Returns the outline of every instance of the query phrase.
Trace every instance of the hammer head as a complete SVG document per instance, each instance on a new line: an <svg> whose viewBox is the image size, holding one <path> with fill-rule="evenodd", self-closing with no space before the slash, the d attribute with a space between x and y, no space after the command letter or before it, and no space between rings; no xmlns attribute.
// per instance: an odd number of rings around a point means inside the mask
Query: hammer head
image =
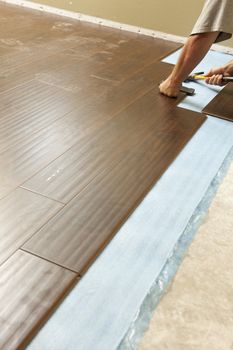
<svg viewBox="0 0 233 350"><path fill-rule="evenodd" d="M190 96L193 96L195 93L195 89L193 88L188 88L182 85L182 88L181 86L180 91L185 93Z"/></svg>

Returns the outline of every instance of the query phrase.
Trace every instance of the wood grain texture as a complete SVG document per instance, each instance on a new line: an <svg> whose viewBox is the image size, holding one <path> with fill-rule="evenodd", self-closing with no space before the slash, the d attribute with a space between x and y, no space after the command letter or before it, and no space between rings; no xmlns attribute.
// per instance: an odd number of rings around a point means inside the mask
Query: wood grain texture
<svg viewBox="0 0 233 350"><path fill-rule="evenodd" d="M116 164L134 147L153 130L159 131L158 119L154 116L154 111L161 108L171 108L175 107L179 100L168 100L154 92L150 99L147 98L148 106L144 103L133 105L124 111L118 114L116 118L110 119L108 123L94 133L75 145L24 184L23 187L43 194L51 198L67 203L101 172L107 171ZM150 89L154 86L154 81L160 81L171 72L171 65L160 63L154 63L141 72L142 76L139 80L144 82L143 85ZM120 104L119 93L116 95L111 94L111 99L107 96L102 103L100 112L101 118L112 114ZM136 88L136 76L133 83ZM179 99L183 98L182 94ZM140 108L139 112L136 108ZM97 109L95 113L97 116Z"/></svg>
<svg viewBox="0 0 233 350"><path fill-rule="evenodd" d="M0 199L5 196L65 152L82 138L97 130L118 112L134 101L148 90L148 81L141 77L140 69L144 68L150 62L158 60L160 56L167 54L181 45L170 42L138 36L138 35L100 26L68 19L1 3L0 8L0 49L1 55L0 78L0 90L1 98L0 117L1 123L0 134L1 138L0 145ZM133 49L136 57L140 58L140 66L135 60L131 66L126 79L123 87L118 80L123 78L119 71L123 61L129 63L134 56ZM107 68L116 72L111 79L97 74Z"/></svg>
<svg viewBox="0 0 233 350"><path fill-rule="evenodd" d="M23 249L50 260L79 273L83 273L113 236L150 189L176 157L184 146L204 121L204 119L200 114L175 107L175 102L151 91L121 113L125 121L124 126L129 139L132 131L132 141L136 136L134 121L139 130L148 121L148 129L140 134L138 130L138 140L126 150L122 150L121 156L115 163L111 161L104 171L97 176L56 216L24 245ZM110 152L109 157L114 158L114 153ZM127 118L130 114L133 118ZM116 119L120 120L121 116Z"/></svg>
<svg viewBox="0 0 233 350"><path fill-rule="evenodd" d="M4 199L0 201L0 265L6 260L18 249L40 228L63 207L61 204L31 192L18 188Z"/></svg>
<svg viewBox="0 0 233 350"><path fill-rule="evenodd" d="M3 103L0 109L0 115L2 122L0 148L0 175L2 179L0 186L0 194L5 195L5 188L13 189L20 185L65 152L74 145L86 143L85 137L92 138L95 133L122 110L135 101L141 96L154 87L156 81L161 79L165 72L170 71L171 67L164 64L164 71L156 69L156 62L133 74L122 86L115 83L90 77L89 81L83 74L82 83L82 88L74 93L61 90L56 86L49 86L43 82L39 82L35 80L2 94Z"/></svg>
<svg viewBox="0 0 233 350"><path fill-rule="evenodd" d="M1 350L21 350L25 349L25 344L30 340L34 333L48 317L54 309L74 283L77 277L74 273L25 252L19 250L6 262L0 266L0 298L1 302L0 315L0 342Z"/></svg>
<svg viewBox="0 0 233 350"><path fill-rule="evenodd" d="M0 51L1 55L0 78L1 105L0 110L0 271L0 348L4 350L23 349L76 280L76 276L86 270L188 141L205 120L201 115L176 108L179 100L170 100L158 94L157 85L172 69L169 65L157 63L160 58L179 48L178 44L55 16L0 3Z"/></svg>
<svg viewBox="0 0 233 350"><path fill-rule="evenodd" d="M233 121L233 83L228 83L219 93L203 110L203 113L223 119L230 120L228 121Z"/></svg>
<svg viewBox="0 0 233 350"><path fill-rule="evenodd" d="M1 94L1 106L0 113L1 117L0 144L0 154L6 150L13 148L22 138L27 139L32 134L34 134L75 109L74 101L70 95L70 94L60 89L53 86L49 86L40 82L32 81L19 86L5 93Z"/></svg>
<svg viewBox="0 0 233 350"><path fill-rule="evenodd" d="M130 42L126 42L122 41L120 45L120 49L114 50L114 54L108 64L97 72L96 76L105 79L113 80L123 82L137 70L141 70L142 67L152 63L152 62L160 60L164 55L164 40L158 39L157 40L156 48L153 44L153 38L148 38L143 44L141 40L135 40ZM171 47L169 52L173 51Z"/></svg>

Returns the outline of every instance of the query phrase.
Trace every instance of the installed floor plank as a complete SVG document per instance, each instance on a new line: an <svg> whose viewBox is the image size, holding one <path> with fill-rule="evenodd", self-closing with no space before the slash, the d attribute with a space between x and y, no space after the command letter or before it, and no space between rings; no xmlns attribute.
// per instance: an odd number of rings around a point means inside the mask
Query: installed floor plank
<svg viewBox="0 0 233 350"><path fill-rule="evenodd" d="M164 57L164 53L166 49L164 45L164 40L157 39L157 43L155 47L153 44L153 39L151 39L151 45L143 45L141 41L137 41L122 43L121 48L112 58L108 65L98 71L96 75L102 78L107 79L118 81L124 81L137 70L139 70L143 67L151 63L156 60L157 61ZM175 45L173 48L169 45L170 52L178 48Z"/></svg>
<svg viewBox="0 0 233 350"><path fill-rule="evenodd" d="M108 171L116 164L124 158L126 154L152 132L158 133L161 129L161 125L159 125L159 120L155 114L156 111L162 108L171 108L176 106L179 100L168 100L154 92L153 98L147 99L148 105L138 104L129 108L121 113L98 132L82 144L77 144L23 185L24 187L65 203L69 201L100 173L104 171ZM155 63L140 73L147 82L149 88L150 86L150 78L153 85L155 81L160 81L171 71L171 66L163 63ZM164 130L171 127L166 122L163 126ZM180 95L180 100L184 97Z"/></svg>
<svg viewBox="0 0 233 350"><path fill-rule="evenodd" d="M233 121L233 85L232 83L228 83L212 101L203 109L203 113L214 116L219 118L224 119L231 121Z"/></svg>
<svg viewBox="0 0 233 350"><path fill-rule="evenodd" d="M53 86L49 86L40 82L37 82L33 80L1 95L1 100L0 117L1 123L0 140L0 154L4 151L11 148L23 138L27 138L30 134L34 134L70 112L76 107L74 98L67 92Z"/></svg>
<svg viewBox="0 0 233 350"><path fill-rule="evenodd" d="M89 58L91 55L100 52L108 55L109 62L112 66L111 71L122 66L122 60L124 61L124 65L133 60L129 68L133 73L138 66L143 66L156 59L167 54L180 46L175 43L169 42L162 40L139 36L135 34L114 30L110 28L103 27L80 22L61 17L43 14L37 15L37 11L21 9L12 7L10 11L2 4L0 4L1 14L0 32L1 32L0 46L6 50L10 47L14 55L7 54L2 56L0 71L2 73L17 66L20 67L30 60L34 65L48 54L58 54L65 49L70 52L75 53L76 56ZM98 26L98 37L95 33ZM153 45L156 39L157 45Z"/></svg>
<svg viewBox="0 0 233 350"><path fill-rule="evenodd" d="M80 82L77 76L80 70L80 64L81 58L75 55L72 55L68 53L60 53L58 54L53 54L44 56L40 55L37 62L33 62L27 57L24 62L24 64L19 67L15 66L6 68L1 67L0 91L6 95L6 91L14 88L18 86L26 83L34 79L41 81L53 86L61 88L68 91L74 91L74 81L76 77L75 88L79 90L80 88ZM74 79L70 80L71 73L73 78ZM63 73L67 72L67 76ZM95 62L95 63L97 67L97 62ZM65 85L64 82L68 82ZM9 61L6 62L9 64Z"/></svg>
<svg viewBox="0 0 233 350"><path fill-rule="evenodd" d="M154 116L154 111L158 108L162 108L163 103L171 107L175 107L178 101L174 99L167 101L161 96L154 92L154 97L148 101L150 104L146 108L152 112L145 117L144 113L129 112L123 112L111 120L102 128L82 143L78 142L76 146L73 147L27 182L22 186L60 201L66 203L78 193L94 178L103 170L107 170L122 159L125 155L131 149L152 130L156 129L158 121ZM152 88L155 81L160 81L169 73L171 69L170 65L159 63L154 63L143 70L139 73L141 82L148 88ZM100 111L103 119L104 114L109 115L118 107L120 103L119 94L117 99L105 99L104 106L108 110L104 113L103 107ZM134 81L134 87L136 87L136 78ZM180 95L180 100L184 97ZM114 106L114 101L118 102ZM96 116L98 111L95 111Z"/></svg>
<svg viewBox="0 0 233 350"><path fill-rule="evenodd" d="M200 126L205 119L199 114L174 107L174 101L151 91L124 111L125 125L129 134L133 120L127 120L127 115L132 114L138 121L140 115L144 122L154 117L154 127L150 120L150 130L143 138L139 138L138 143L124 154L120 162L98 176L56 216L24 245L23 249L50 260L79 273L83 273L135 208L152 186L159 178L169 165Z"/></svg>
<svg viewBox="0 0 233 350"><path fill-rule="evenodd" d="M97 75L105 66L115 70L115 78L119 80L119 68L122 62L116 63L120 57L125 62L130 61L128 55L134 49L137 57L141 59L140 68L144 67L150 61L158 59L160 55L165 55L179 46L173 43L146 37L141 37L135 34L121 31L50 15L43 14L36 11L0 4L1 12L0 30L1 34L0 45L1 57L0 78L0 89L2 100L0 111L0 118L3 122L1 126L0 158L1 170L0 199L19 185L63 153L88 133L95 128L97 129L118 112L148 90L146 80L139 74L135 75L139 67L134 59L135 67L131 64L130 73L123 86L119 86L114 79L109 79ZM64 120L63 124L58 120L51 128L51 123L75 109L74 113Z"/></svg>
<svg viewBox="0 0 233 350"><path fill-rule="evenodd" d="M113 236L121 225L203 122L202 116L176 108L177 100L168 100L153 89L170 71L171 67L155 63L162 57L180 46L174 43L51 15L0 3L0 50L1 54L0 81L1 104L0 111L0 224L0 237L2 244L0 251L0 298L1 302L0 321L0 347L5 350L22 349L76 280L77 272L82 274ZM22 184L29 189L16 188ZM69 204L64 205L47 197Z"/></svg>
<svg viewBox="0 0 233 350"><path fill-rule="evenodd" d="M25 190L18 188L10 195L0 201L0 242L1 240L0 249L0 265L6 260L18 249L40 228L63 207L63 205L41 196Z"/></svg>
<svg viewBox="0 0 233 350"><path fill-rule="evenodd" d="M34 333L48 317L50 313L74 283L77 277L74 273L43 260L32 255L18 250L9 260L0 267L0 298L1 302L0 315L0 342L1 350L9 350L24 349L27 342L30 340Z"/></svg>
<svg viewBox="0 0 233 350"><path fill-rule="evenodd" d="M19 94L18 105L12 104L13 98L10 91L6 93L5 99L0 114L3 121L3 126L1 130L2 137L0 159L0 175L3 180L0 185L0 194L3 187L14 188L24 182L65 152L71 147L76 144L82 147L96 132L121 111L155 86L155 81L161 80L170 68L163 64L163 70L157 69L156 63L146 67L129 78L124 84L120 86L108 81L100 81L102 89L98 89L98 79L94 78L94 88L90 82L84 88L74 94L65 92L55 87L50 91L50 87L43 83L31 81L23 88L16 88ZM55 112L60 105L59 96L64 103L59 111ZM58 118L69 109L74 109L62 118ZM93 97L88 95L88 90L93 91ZM31 93L27 95L27 85ZM4 117L7 112L9 120ZM30 103L30 109L26 108Z"/></svg>
<svg viewBox="0 0 233 350"><path fill-rule="evenodd" d="M101 67L103 68L108 62L109 57L107 53L96 53L87 58L79 57L73 52L75 51L65 50L61 53L56 55L56 57L53 56L46 60L41 60L34 71L34 75L35 79L53 86L53 85L70 92L77 93L77 97L82 92L83 99L82 103L90 103L95 98L102 95L106 91L108 91L109 87L115 84L95 78L95 74ZM24 67L25 70L33 71L33 67ZM72 99L71 95L70 99Z"/></svg>

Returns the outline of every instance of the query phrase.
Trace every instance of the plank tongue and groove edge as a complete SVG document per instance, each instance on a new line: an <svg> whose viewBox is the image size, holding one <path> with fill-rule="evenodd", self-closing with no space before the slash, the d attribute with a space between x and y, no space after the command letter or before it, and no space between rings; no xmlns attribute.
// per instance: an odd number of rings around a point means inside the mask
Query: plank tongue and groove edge
<svg viewBox="0 0 233 350"><path fill-rule="evenodd" d="M203 109L203 113L209 115L217 117L223 119L228 120L233 122L233 83L228 83L212 101Z"/></svg>

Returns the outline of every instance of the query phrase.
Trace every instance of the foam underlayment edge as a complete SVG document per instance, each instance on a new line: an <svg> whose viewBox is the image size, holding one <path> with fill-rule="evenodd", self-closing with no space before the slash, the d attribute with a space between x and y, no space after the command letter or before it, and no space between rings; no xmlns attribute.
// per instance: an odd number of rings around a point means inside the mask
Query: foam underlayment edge
<svg viewBox="0 0 233 350"><path fill-rule="evenodd" d="M181 236L167 260L167 261L158 277L154 282L150 290L144 300L140 308L131 324L129 329L120 343L117 350L134 350L138 349L141 339L148 328L152 317L157 306L168 289L180 266L187 252L187 251L204 219L213 200L233 160L233 146L225 159L221 167L212 181L202 200L201 201L194 212Z"/></svg>

